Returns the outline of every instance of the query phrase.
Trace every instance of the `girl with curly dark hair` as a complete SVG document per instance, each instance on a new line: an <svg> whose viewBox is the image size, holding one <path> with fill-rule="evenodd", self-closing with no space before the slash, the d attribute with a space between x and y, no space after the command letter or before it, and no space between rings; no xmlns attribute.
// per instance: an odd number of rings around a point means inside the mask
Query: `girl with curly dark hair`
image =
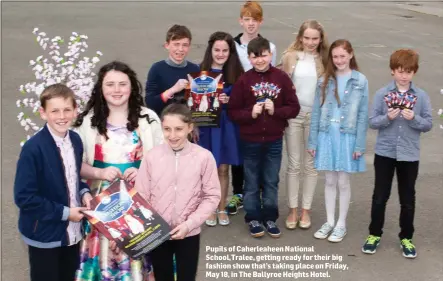
<svg viewBox="0 0 443 281"><path fill-rule="evenodd" d="M127 65L121 62L115 61L102 66L98 74L98 78L85 109L79 116L74 126L82 139L84 146L84 162L81 169L81 178L88 179L92 194L95 195L106 189L118 177L130 182L135 180L142 157L154 146L163 142L163 137L160 120L155 112L143 106L142 89L135 72ZM119 280L147 280L151 265L144 260L130 260L122 251L112 250L116 247L89 225L85 229L87 235L81 245L81 264L76 280L80 281L113 280L118 276Z"/></svg>

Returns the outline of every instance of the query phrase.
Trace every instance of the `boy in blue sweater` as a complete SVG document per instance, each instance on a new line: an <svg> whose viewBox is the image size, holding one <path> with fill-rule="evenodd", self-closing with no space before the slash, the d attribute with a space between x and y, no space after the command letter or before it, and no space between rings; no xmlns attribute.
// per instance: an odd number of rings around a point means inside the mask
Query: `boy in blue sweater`
<svg viewBox="0 0 443 281"><path fill-rule="evenodd" d="M168 31L166 37L165 47L168 51L168 59L159 61L153 64L148 74L145 90L146 94L145 98L146 106L152 109L160 116L162 111L168 104L175 103L184 103L184 90L188 84L187 74L199 71L199 66L186 60L186 57L190 49L192 37L190 30L186 26L174 25Z"/></svg>
<svg viewBox="0 0 443 281"><path fill-rule="evenodd" d="M72 90L61 84L56 84L47 87L40 96L40 115L47 123L41 130L24 144L18 161L14 187L14 196L15 202L19 209L19 218L18 227L24 241L28 246L30 267L31 281L74 281L75 273L79 265L79 244L83 237L81 223L83 216L82 211L88 208L92 197L88 186L80 180L80 169L82 164L83 146L79 135L69 129L76 115L76 107L75 96ZM81 207L81 202L88 207Z"/></svg>

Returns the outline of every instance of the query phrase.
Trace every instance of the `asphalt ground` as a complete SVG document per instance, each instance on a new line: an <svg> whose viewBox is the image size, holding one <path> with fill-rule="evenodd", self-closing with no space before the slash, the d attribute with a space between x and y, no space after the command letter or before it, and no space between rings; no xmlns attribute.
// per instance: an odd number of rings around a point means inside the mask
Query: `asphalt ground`
<svg viewBox="0 0 443 281"><path fill-rule="evenodd" d="M351 177L352 197L347 223L348 233L343 242L336 244L314 239L312 235L326 220L323 195L324 175L320 175L312 210L312 229L289 231L282 227L287 212L285 182L286 157L282 164L279 200L281 217L278 222L284 232L279 240L267 236L259 240L251 238L243 221L243 211L231 218L232 222L228 227L203 228L198 280L293 280L297 277L253 277L253 270L261 273L261 269L243 269L249 277L240 277L239 270L208 270L206 266L217 262L206 260L207 247L254 246L313 246L315 252L304 253L312 257L316 254L323 256L334 255L342 257L341 265L347 264L347 270L331 269L300 270L302 272L329 273L329 277L298 278L309 280L325 279L338 280L442 280L443 257L440 236L442 229L443 152L441 148L443 132L439 127L443 120L437 118L437 110L443 107L443 96L439 93L443 85L443 34L442 3L426 1L405 4L387 1L332 1L300 2L268 1L263 3L266 17L260 33L276 44L279 55L291 43L300 24L306 19L315 18L324 24L330 42L340 38L347 38L352 42L361 71L368 77L371 95L391 79L388 63L389 55L397 48L415 48L420 54L420 69L414 81L430 95L433 107L434 127L432 131L422 136L420 170L416 188L417 192L414 241L419 255L414 261L402 258L397 236L399 208L395 182L386 213L385 233L376 255L368 256L361 253L360 248L368 233L369 216L374 176L372 165L376 131L368 131L367 172ZM20 150L19 142L26 135L16 120L19 110L14 104L20 96L18 90L19 86L35 78L27 63L42 53L32 33L33 27L38 27L52 37L58 35L68 38L72 31L88 35L89 55L98 50L104 54L99 66L115 59L127 62L137 71L140 80L144 85L149 67L154 62L168 56L162 46L166 30L175 23L187 25L193 33L192 49L188 59L200 62L210 34L220 29L235 35L241 31L237 21L241 1L197 2L182 1L168 2L32 2L2 2L2 111L2 180L1 233L2 251L1 280L27 281L29 274L27 251L17 231L17 210L13 201L13 183L17 158ZM208 272L216 273L226 271L230 278L205 276ZM301 260L302 265L320 264L326 261ZM295 256L304 254L287 252L275 256ZM236 253L260 257L266 253ZM278 261L264 261L259 263L271 266ZM290 268L268 272L291 272ZM253 264L246 261L231 261L231 263ZM285 262L292 265L298 262Z"/></svg>

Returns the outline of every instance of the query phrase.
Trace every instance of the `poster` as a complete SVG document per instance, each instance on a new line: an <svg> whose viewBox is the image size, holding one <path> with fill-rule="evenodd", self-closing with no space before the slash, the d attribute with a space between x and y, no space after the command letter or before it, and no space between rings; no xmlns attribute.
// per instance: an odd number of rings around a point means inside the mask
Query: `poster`
<svg viewBox="0 0 443 281"><path fill-rule="evenodd" d="M219 127L219 121L221 110L221 103L219 100L219 96L223 91L222 73L217 73L205 71L200 71L202 72L188 74L189 83L185 93L185 98L187 106L191 109L193 119L197 126L202 127Z"/></svg>
<svg viewBox="0 0 443 281"><path fill-rule="evenodd" d="M150 205L145 201L132 185L125 181L121 180L116 180L109 187L91 200L91 210L83 211L90 223L95 227L107 238L116 242L118 247L124 251L129 256L133 258L137 258L149 252L170 238L170 228L166 221L152 209Z"/></svg>

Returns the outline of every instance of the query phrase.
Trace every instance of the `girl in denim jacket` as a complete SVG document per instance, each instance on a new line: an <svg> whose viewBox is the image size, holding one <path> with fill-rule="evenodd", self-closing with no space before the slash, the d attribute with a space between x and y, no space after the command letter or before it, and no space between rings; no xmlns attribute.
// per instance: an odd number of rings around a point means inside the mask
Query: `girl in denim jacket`
<svg viewBox="0 0 443 281"><path fill-rule="evenodd" d="M368 83L366 77L359 72L353 49L349 41L345 40L337 40L330 46L328 62L324 76L319 80L312 112L308 151L315 159L315 168L326 172L325 195L325 201L327 216L327 222L314 234L314 238L323 239L327 238L331 242L340 242L346 234L346 218L350 201L350 173L364 172L366 168L365 160L362 154L365 152L366 134L368 126ZM337 182L339 187L340 195L339 219L335 225L335 207Z"/></svg>

